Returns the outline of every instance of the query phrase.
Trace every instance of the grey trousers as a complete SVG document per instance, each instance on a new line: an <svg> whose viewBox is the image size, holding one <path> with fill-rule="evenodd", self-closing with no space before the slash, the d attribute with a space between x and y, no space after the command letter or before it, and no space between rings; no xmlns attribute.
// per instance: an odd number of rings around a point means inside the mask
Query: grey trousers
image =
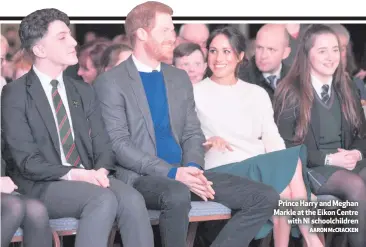
<svg viewBox="0 0 366 247"><path fill-rule="evenodd" d="M50 218L74 217L80 220L75 243L75 247L106 247L108 242L108 238L114 222L116 219L121 234L124 247L154 247L154 242L152 228L150 222L144 199L135 189L116 179L110 177L110 187L106 188L100 187L86 182L72 181L59 181L51 183L41 194L40 199L45 205L49 213Z"/></svg>

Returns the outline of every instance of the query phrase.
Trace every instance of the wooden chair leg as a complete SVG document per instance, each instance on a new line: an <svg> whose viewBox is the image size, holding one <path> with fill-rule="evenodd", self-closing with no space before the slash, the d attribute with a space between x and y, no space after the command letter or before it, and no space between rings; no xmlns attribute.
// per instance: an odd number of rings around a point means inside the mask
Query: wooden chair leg
<svg viewBox="0 0 366 247"><path fill-rule="evenodd" d="M194 243L197 230L198 226L198 222L191 222L189 225L188 231L187 242L186 247L193 247Z"/></svg>
<svg viewBox="0 0 366 247"><path fill-rule="evenodd" d="M55 247L61 247L60 239L59 236L56 231L52 231L52 233L54 244Z"/></svg>

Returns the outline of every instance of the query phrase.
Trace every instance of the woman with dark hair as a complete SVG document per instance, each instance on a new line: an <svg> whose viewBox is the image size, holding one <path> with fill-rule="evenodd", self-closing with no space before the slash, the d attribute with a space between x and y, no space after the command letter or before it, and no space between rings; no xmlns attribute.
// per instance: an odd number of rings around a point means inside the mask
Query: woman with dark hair
<svg viewBox="0 0 366 247"><path fill-rule="evenodd" d="M99 74L109 70L116 66L127 59L132 53L132 48L129 46L125 44L112 44L104 51L101 57L100 65Z"/></svg>
<svg viewBox="0 0 366 247"><path fill-rule="evenodd" d="M314 194L319 195L328 194L333 195L343 200L358 202L358 207L349 207L348 209L358 211L358 215L347 216L349 218L358 220L359 233L348 233L349 240L352 247L366 247L365 227L366 207L366 163L363 157L366 153L365 129L366 125L365 118L363 114L359 96L344 69L340 53L340 43L336 34L329 26L314 24L307 29L300 42L298 51L292 68L276 90L274 104L276 121L281 135L284 139L287 147L304 144L308 147L308 158L309 178Z"/></svg>
<svg viewBox="0 0 366 247"><path fill-rule="evenodd" d="M204 144L206 148L205 163L206 170L231 174L246 177L256 181L262 182L273 187L280 195L283 200L310 200L310 190L307 184L306 167L301 164L306 164L306 148L302 145L286 149L273 118L272 104L268 95L265 90L258 86L238 79L237 74L238 67L244 56L245 46L245 37L236 29L229 26L215 30L208 40L208 66L211 76L194 85L194 94L196 105L196 109L202 128L207 140ZM273 226L275 243L276 247L288 246L291 227L287 221L287 216L274 216L261 230L255 238L258 239L266 237ZM309 225L298 225L308 247L316 247L323 246L318 236L309 232ZM294 210L299 210L299 207L294 207Z"/></svg>

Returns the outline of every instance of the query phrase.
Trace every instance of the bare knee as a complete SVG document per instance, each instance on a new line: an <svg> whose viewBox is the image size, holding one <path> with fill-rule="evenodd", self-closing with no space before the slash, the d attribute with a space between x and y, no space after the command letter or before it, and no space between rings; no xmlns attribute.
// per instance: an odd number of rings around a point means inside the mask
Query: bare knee
<svg viewBox="0 0 366 247"><path fill-rule="evenodd" d="M291 199L292 197L292 192L290 187L288 185L280 194L280 198L283 199Z"/></svg>

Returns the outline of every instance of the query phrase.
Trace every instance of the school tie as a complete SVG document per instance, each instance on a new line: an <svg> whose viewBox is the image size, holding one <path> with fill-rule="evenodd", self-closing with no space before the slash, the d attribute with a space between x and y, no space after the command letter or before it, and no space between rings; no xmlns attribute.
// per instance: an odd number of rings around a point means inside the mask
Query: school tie
<svg viewBox="0 0 366 247"><path fill-rule="evenodd" d="M80 167L80 157L76 148L76 146L71 132L71 128L67 113L64 105L58 91L58 80L51 80L52 89L52 93L53 103L58 122L59 131L60 139L67 162L75 167Z"/></svg>
<svg viewBox="0 0 366 247"><path fill-rule="evenodd" d="M270 75L272 76L268 76L267 79L269 82L272 89L275 90L276 86L277 76L275 75Z"/></svg>
<svg viewBox="0 0 366 247"><path fill-rule="evenodd" d="M322 89L321 96L321 100L326 104L330 98L329 93L329 85L325 84L324 84L321 89Z"/></svg>

